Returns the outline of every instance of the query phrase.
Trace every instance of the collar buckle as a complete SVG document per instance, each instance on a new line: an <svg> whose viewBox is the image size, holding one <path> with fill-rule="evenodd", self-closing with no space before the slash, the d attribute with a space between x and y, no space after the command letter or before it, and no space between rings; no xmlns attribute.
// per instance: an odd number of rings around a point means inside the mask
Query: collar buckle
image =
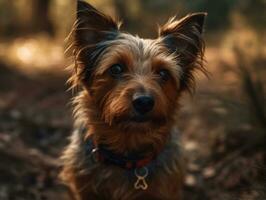
<svg viewBox="0 0 266 200"><path fill-rule="evenodd" d="M97 163L99 160L98 148L93 148L90 153L90 159L93 161L91 162Z"/></svg>

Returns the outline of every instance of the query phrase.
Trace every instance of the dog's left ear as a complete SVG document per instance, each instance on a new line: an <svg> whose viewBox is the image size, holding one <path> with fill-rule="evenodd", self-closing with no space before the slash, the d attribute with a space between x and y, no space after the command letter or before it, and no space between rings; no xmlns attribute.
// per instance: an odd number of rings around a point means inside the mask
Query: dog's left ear
<svg viewBox="0 0 266 200"><path fill-rule="evenodd" d="M170 19L166 24L159 28L159 36L162 40L166 47L169 49L170 53L175 53L177 57L177 62L182 68L184 73L183 76L183 83L180 84L189 84L186 79L193 78L191 74L192 70L198 65L199 65L203 58L204 44L203 37L202 37L204 21L207 13L193 13L179 20L175 18Z"/></svg>

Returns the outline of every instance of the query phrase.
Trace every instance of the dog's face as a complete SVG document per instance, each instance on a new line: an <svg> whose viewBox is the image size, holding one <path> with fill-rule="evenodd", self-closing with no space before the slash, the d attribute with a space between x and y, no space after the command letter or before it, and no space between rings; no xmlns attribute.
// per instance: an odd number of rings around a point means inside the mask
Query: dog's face
<svg viewBox="0 0 266 200"><path fill-rule="evenodd" d="M102 121L110 126L115 126L127 131L142 132L152 131L164 126L171 122L176 112L178 98L181 92L190 88L193 80L192 71L197 68L201 67L201 63L203 54L203 44L201 34L205 13L192 14L178 21L173 18L159 30L159 37L156 39L142 39L126 33L122 33L119 29L120 24L116 22L111 18L104 15L88 4L78 0L78 19L73 30L74 38L74 51L76 63L76 70L72 78L75 84L81 83L87 91Z"/></svg>
<svg viewBox="0 0 266 200"><path fill-rule="evenodd" d="M114 123L119 126L130 130L135 129L144 131L148 129L153 129L166 123L170 118L176 106L176 100L178 95L179 85L179 81L182 73L181 69L176 63L174 55L167 54L167 49L158 40L143 40L127 34L119 34L115 40L107 47L93 73L92 82L90 89L96 100L102 113L102 117L104 121L110 124Z"/></svg>

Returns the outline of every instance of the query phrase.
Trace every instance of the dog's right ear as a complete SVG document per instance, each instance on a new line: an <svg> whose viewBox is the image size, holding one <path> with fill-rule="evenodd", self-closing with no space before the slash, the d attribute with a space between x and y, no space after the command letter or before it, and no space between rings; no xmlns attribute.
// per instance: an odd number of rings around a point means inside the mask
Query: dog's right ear
<svg viewBox="0 0 266 200"><path fill-rule="evenodd" d="M116 37L115 36L119 29L119 23L109 16L107 16L94 8L94 7L84 1L80 0L78 0L77 5L77 26L75 36L76 41L79 45L83 45L94 44L106 39L107 41L112 36Z"/></svg>
<svg viewBox="0 0 266 200"><path fill-rule="evenodd" d="M120 23L115 20L111 17L104 14L97 10L92 6L84 1L78 0L77 3L77 20L72 31L74 43L74 54L75 58L77 75L79 80L88 82L92 72L98 57L103 51L107 47L108 41L114 40L119 33L119 29Z"/></svg>

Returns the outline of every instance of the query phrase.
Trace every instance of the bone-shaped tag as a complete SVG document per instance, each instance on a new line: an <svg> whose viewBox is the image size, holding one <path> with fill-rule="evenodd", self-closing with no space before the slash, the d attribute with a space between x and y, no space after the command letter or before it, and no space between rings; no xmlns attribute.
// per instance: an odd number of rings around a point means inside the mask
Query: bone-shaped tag
<svg viewBox="0 0 266 200"><path fill-rule="evenodd" d="M135 189L140 189L145 190L149 187L148 186L146 182L145 178L141 177L136 177L138 178L134 185Z"/></svg>
<svg viewBox="0 0 266 200"><path fill-rule="evenodd" d="M137 178L137 179L134 185L135 189L139 189L146 190L148 187L148 185L145 179L148 175L148 171L149 172L147 168L145 167L139 169L135 169L135 174Z"/></svg>

